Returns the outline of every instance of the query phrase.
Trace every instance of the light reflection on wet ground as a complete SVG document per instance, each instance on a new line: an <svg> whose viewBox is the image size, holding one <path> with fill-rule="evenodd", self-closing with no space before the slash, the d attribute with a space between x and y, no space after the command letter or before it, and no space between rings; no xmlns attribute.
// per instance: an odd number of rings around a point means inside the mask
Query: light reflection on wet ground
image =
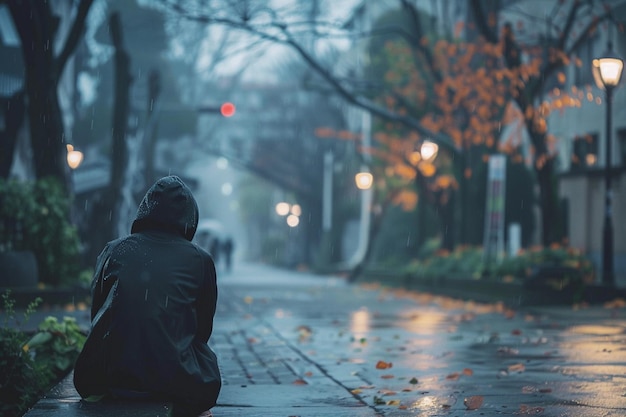
<svg viewBox="0 0 626 417"><path fill-rule="evenodd" d="M434 416L464 415L471 412L464 402L467 398L480 397L482 402L475 415L626 416L626 311L599 307L577 310L567 307L516 311L499 304L488 305L452 300L425 294L414 294L371 287L352 287L333 281L330 290L322 279L310 286L299 287L297 292L280 290L270 285L249 286L236 292L241 296L252 293L256 301L248 306L253 317L262 317L292 345L328 374L341 381L361 399L386 416ZM304 324L312 330L304 341L294 329ZM382 361L389 366L379 368L376 364Z"/></svg>

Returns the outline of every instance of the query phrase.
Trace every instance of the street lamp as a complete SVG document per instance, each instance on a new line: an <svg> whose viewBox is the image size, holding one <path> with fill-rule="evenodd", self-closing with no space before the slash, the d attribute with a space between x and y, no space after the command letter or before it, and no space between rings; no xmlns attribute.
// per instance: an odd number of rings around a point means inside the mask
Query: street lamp
<svg viewBox="0 0 626 417"><path fill-rule="evenodd" d="M290 206L288 203L284 202L280 202L276 204L275 209L276 213L280 216L286 216L288 215L290 210Z"/></svg>
<svg viewBox="0 0 626 417"><path fill-rule="evenodd" d="M429 163L433 161L436 157L438 152L438 145L431 141L427 140L422 143L420 150L421 159Z"/></svg>
<svg viewBox="0 0 626 417"><path fill-rule="evenodd" d="M373 181L373 177L371 173L364 171L360 172L355 175L355 181L357 188L362 189L360 190L365 190L369 189L372 185Z"/></svg>
<svg viewBox="0 0 626 417"><path fill-rule="evenodd" d="M613 238L611 172L610 173L611 163L612 123L611 115L612 111L612 99L613 91L620 83L624 62L620 57L613 52L612 47L612 43L609 39L607 52L601 57L592 61L592 70L596 84L601 88L605 90L607 107L606 108L606 127L605 160L604 174L605 180L605 204L602 249L602 257L603 261L602 274L602 282L608 286L613 286L615 282L613 259Z"/></svg>
<svg viewBox="0 0 626 417"><path fill-rule="evenodd" d="M67 154L67 162L69 167L73 170L77 168L82 162L84 157L83 153L75 149L72 144L66 144Z"/></svg>

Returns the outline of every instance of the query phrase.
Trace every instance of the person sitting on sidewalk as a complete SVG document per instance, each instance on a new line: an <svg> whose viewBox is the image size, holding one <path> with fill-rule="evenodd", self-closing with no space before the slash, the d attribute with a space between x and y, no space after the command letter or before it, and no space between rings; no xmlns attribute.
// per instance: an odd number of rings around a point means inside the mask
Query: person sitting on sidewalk
<svg viewBox="0 0 626 417"><path fill-rule="evenodd" d="M92 286L91 331L74 367L74 386L85 401L95 401L105 398L141 398L172 401L174 416L210 416L210 410L216 403L221 387L221 379L216 355L207 344L212 332L217 300L217 288L215 264L208 252L191 242L198 224L198 207L190 189L176 176L167 176L159 180L148 190L140 204L129 235L108 243L98 257Z"/></svg>

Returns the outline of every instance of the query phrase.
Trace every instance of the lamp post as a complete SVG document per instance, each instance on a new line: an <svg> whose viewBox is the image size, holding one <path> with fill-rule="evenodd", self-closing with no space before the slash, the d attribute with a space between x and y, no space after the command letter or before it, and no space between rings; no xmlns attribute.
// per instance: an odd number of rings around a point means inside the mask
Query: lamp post
<svg viewBox="0 0 626 417"><path fill-rule="evenodd" d="M612 43L609 39L607 52L601 57L593 60L592 65L593 73L597 86L605 90L607 107L606 105L605 164L604 170L605 192L605 203L603 233L602 248L602 283L608 286L614 286L615 283L613 255L613 239L612 206L611 172L612 138L612 109L613 91L620 83L624 62L620 57L613 52L612 47Z"/></svg>

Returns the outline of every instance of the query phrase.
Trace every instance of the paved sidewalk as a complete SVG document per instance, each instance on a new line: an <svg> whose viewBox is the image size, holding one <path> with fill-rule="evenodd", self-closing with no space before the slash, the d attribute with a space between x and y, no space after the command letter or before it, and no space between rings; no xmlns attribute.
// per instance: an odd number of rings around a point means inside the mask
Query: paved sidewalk
<svg viewBox="0 0 626 417"><path fill-rule="evenodd" d="M349 285L342 279L280 270L258 265L236 265L233 273L218 275L220 292L213 337L210 342L219 357L224 383L217 405L213 410L214 416L322 417L327 416L485 416L524 415L614 417L626 415L626 310L620 305L574 310L570 307L543 307L513 311L501 304L482 304L400 290L386 290L373 285ZM82 404L68 379L27 413L25 417L52 416L167 415L167 404L154 404L138 409L135 404L118 404L113 408ZM89 324L86 310L77 309L71 312L50 311L45 314L73 314L83 326Z"/></svg>

